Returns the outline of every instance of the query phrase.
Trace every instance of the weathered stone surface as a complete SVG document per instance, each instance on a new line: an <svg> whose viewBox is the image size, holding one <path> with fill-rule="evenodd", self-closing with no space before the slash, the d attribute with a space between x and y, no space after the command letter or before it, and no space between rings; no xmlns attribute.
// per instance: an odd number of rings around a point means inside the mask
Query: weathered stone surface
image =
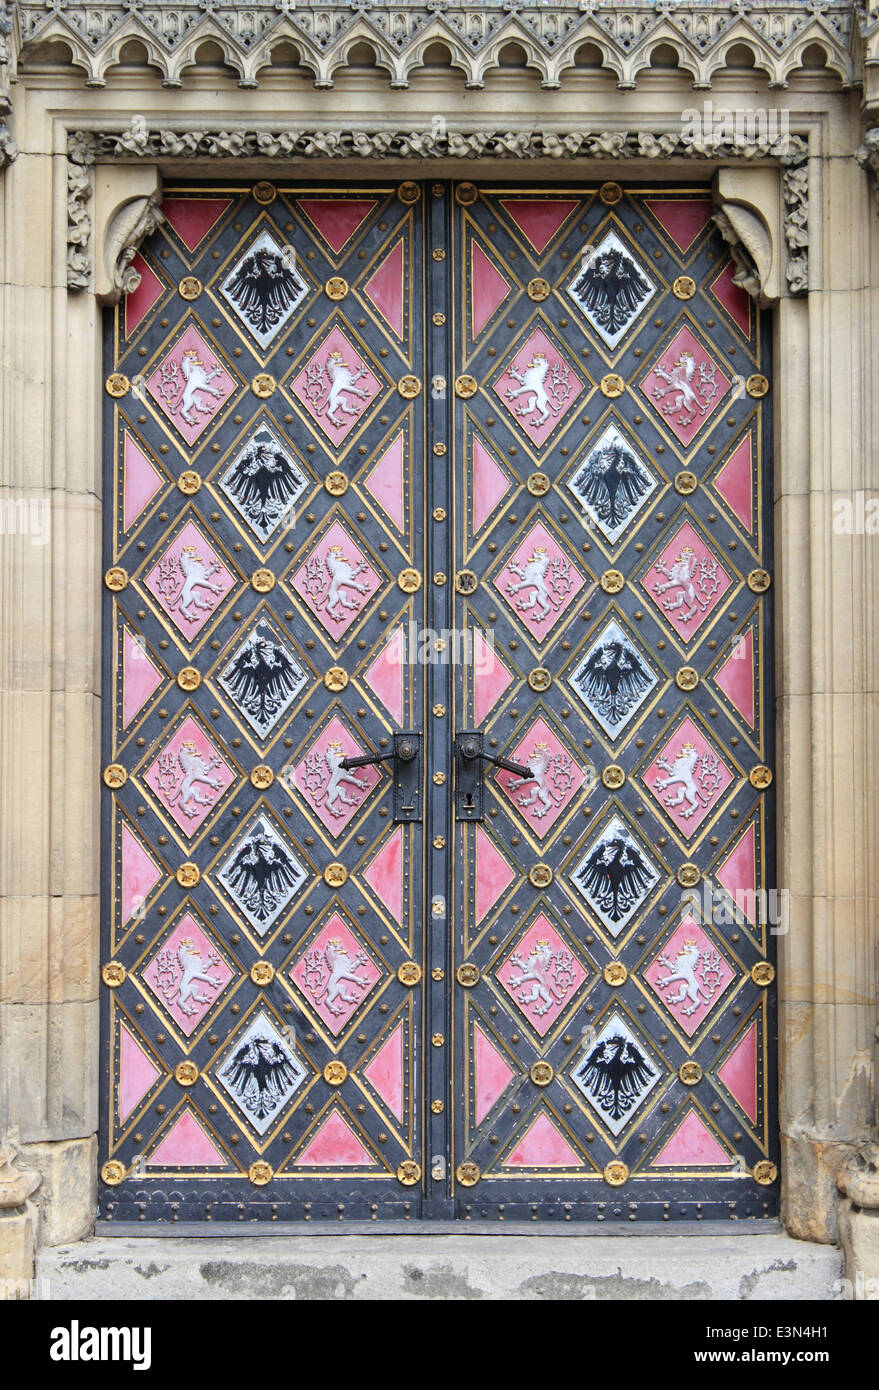
<svg viewBox="0 0 879 1390"><path fill-rule="evenodd" d="M93 1230L96 1205L96 1189L97 1141L93 1135L82 1139L27 1145L21 1149L20 1159L43 1177L35 1201L40 1213L40 1245L55 1246L82 1239Z"/></svg>
<svg viewBox="0 0 879 1390"><path fill-rule="evenodd" d="M13 1212L0 1212L0 1301L24 1298L30 1295L34 1271L35 1233L35 1209L28 1203L23 1209Z"/></svg>

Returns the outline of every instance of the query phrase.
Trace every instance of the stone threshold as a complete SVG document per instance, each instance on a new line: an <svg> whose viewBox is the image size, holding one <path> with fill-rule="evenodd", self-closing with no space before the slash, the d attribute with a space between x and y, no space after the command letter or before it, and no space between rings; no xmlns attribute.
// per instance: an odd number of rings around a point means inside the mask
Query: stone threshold
<svg viewBox="0 0 879 1390"><path fill-rule="evenodd" d="M795 1240L781 1231L677 1234L667 1228L629 1238L573 1232L490 1231L475 1227L465 1232L407 1231L404 1239L384 1231L284 1234L162 1238L99 1235L78 1243L38 1251L33 1297L45 1300L93 1300L104 1299L209 1301L236 1299L504 1301L573 1300L736 1300L831 1301L843 1298L842 1255L838 1248Z"/></svg>

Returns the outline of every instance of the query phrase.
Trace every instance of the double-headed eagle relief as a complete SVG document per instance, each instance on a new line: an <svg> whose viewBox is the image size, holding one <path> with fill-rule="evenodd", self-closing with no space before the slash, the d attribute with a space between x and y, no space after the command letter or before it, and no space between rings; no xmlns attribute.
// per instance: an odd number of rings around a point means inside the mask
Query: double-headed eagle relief
<svg viewBox="0 0 879 1390"><path fill-rule="evenodd" d="M287 321L307 294L307 286L296 266L293 248L281 248L265 229L236 264L222 286L221 292L241 320L264 348Z"/></svg>

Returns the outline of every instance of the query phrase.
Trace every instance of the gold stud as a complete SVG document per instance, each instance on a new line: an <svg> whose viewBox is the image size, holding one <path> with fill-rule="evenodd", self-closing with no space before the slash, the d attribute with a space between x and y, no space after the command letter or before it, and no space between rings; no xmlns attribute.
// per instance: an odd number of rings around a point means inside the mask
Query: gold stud
<svg viewBox="0 0 879 1390"><path fill-rule="evenodd" d="M478 199L478 191L475 185L470 182L462 182L457 185L455 189L455 198L457 203L462 206L470 206Z"/></svg>
<svg viewBox="0 0 879 1390"><path fill-rule="evenodd" d="M198 1080L199 1074L198 1068L194 1062L185 1060L178 1063L175 1068L174 1073L175 1080L182 1086L191 1086Z"/></svg>
<svg viewBox="0 0 879 1390"><path fill-rule="evenodd" d="M196 276L186 276L179 282L178 291L181 297L187 301L193 301L201 295L203 287L201 282Z"/></svg>
<svg viewBox="0 0 879 1390"><path fill-rule="evenodd" d="M114 398L121 398L129 392L130 384L128 377L121 373L112 373L106 378L105 387L107 394Z"/></svg>
<svg viewBox="0 0 879 1390"><path fill-rule="evenodd" d="M703 1074L701 1065L697 1062L690 1060L681 1064L678 1071L678 1076L682 1083L688 1086L693 1086L697 1084L701 1081Z"/></svg>
<svg viewBox="0 0 879 1390"><path fill-rule="evenodd" d="M693 667L685 666L678 670L675 676L675 682L678 688L684 691L691 691L696 688L699 683L699 676L697 671Z"/></svg>
<svg viewBox="0 0 879 1390"><path fill-rule="evenodd" d="M772 784L773 776L771 769L765 765L757 765L750 770L749 775L749 781L752 787L758 790L765 790Z"/></svg>
<svg viewBox="0 0 879 1390"><path fill-rule="evenodd" d="M544 1087L549 1085L554 1078L554 1070L551 1064L541 1060L532 1064L529 1071L529 1075L532 1082L539 1087Z"/></svg>
<svg viewBox="0 0 879 1390"><path fill-rule="evenodd" d="M747 378L746 385L746 390L749 395L755 398L762 398L767 394L770 388L770 384L768 378L762 374L753 374Z"/></svg>
<svg viewBox="0 0 879 1390"><path fill-rule="evenodd" d="M750 974L752 982L762 988L768 987L775 980L775 970L771 963L767 961L761 961L756 963L751 969Z"/></svg>
<svg viewBox="0 0 879 1390"><path fill-rule="evenodd" d="M343 1084L348 1076L348 1069L345 1063L338 1059L333 1059L326 1063L323 1069L323 1078L326 1083L332 1086L339 1086Z"/></svg>
<svg viewBox="0 0 879 1390"><path fill-rule="evenodd" d="M529 281L527 287L527 295L532 301L541 302L547 299L551 293L551 287L549 281L542 277L536 277Z"/></svg>
<svg viewBox="0 0 879 1390"><path fill-rule="evenodd" d="M464 569L456 572L454 583L455 590L460 594L467 595L472 594L477 589L479 582L478 577L474 571L468 569Z"/></svg>
<svg viewBox="0 0 879 1390"><path fill-rule="evenodd" d="M200 871L198 867L195 863L187 861L179 865L175 875L178 885L187 889L195 887L200 882Z"/></svg>
<svg viewBox="0 0 879 1390"><path fill-rule="evenodd" d="M599 192L599 196L602 202L609 206L616 205L622 199L623 191L619 183L612 181L607 181L601 185Z"/></svg>
<svg viewBox="0 0 879 1390"><path fill-rule="evenodd" d="M432 711L434 717L441 718L445 716L446 712L446 705L439 703L433 704Z"/></svg>
<svg viewBox="0 0 879 1390"><path fill-rule="evenodd" d="M271 1182L274 1175L273 1170L270 1164L264 1160L257 1160L249 1166L248 1173L248 1177L251 1184L255 1186L264 1186Z"/></svg>
<svg viewBox="0 0 879 1390"><path fill-rule="evenodd" d="M323 872L323 880L329 887L338 888L344 885L348 878L348 870L344 864L337 862L332 862L326 866Z"/></svg>
<svg viewBox="0 0 879 1390"><path fill-rule="evenodd" d="M435 442L433 445L433 451L434 455L441 457L445 456L447 452L447 445L443 442ZM445 509L436 509L440 511Z"/></svg>
<svg viewBox="0 0 879 1390"><path fill-rule="evenodd" d="M128 573L122 566L113 566L106 571L104 577L104 582L107 589L113 592L119 592L125 589L129 581Z"/></svg>
<svg viewBox="0 0 879 1390"><path fill-rule="evenodd" d="M117 789L123 785L127 779L127 771L121 764L115 763L111 763L105 767L102 776L106 786L112 789Z"/></svg>
<svg viewBox="0 0 879 1390"><path fill-rule="evenodd" d="M445 1039L443 1034L439 1032L434 1032L431 1037L431 1043L435 1048L439 1048L443 1047L445 1043Z"/></svg>
<svg viewBox="0 0 879 1390"><path fill-rule="evenodd" d="M274 968L270 962L262 960L254 963L251 967L249 972L251 981L258 986L267 986L273 981L275 974Z"/></svg>
<svg viewBox="0 0 879 1390"><path fill-rule="evenodd" d="M446 781L446 774L442 771L437 771L432 774L432 779L435 785L444 785Z"/></svg>
<svg viewBox="0 0 879 1390"><path fill-rule="evenodd" d="M253 589L259 593L266 593L271 591L275 586L275 576L271 570L266 568L259 568L253 572L250 582Z"/></svg>
<svg viewBox="0 0 879 1390"><path fill-rule="evenodd" d="M176 679L179 688L185 691L190 692L195 690L200 686L202 679L201 673L194 667L190 666L185 666L179 671Z"/></svg>
<svg viewBox="0 0 879 1390"><path fill-rule="evenodd" d="M274 377L268 373L259 373L254 376L251 384L251 388L253 392L258 398L263 399L270 397L276 390L276 382Z"/></svg>
<svg viewBox="0 0 879 1390"><path fill-rule="evenodd" d="M338 666L333 666L328 669L323 678L323 682L326 688L332 692L337 693L344 689L349 684L349 677L346 671L342 668Z"/></svg>
<svg viewBox="0 0 879 1390"><path fill-rule="evenodd" d="M399 1164L396 1171L396 1175L399 1182L405 1186L412 1186L417 1184L420 1180L422 1171L420 1166L416 1161L409 1159L405 1159Z"/></svg>
<svg viewBox="0 0 879 1390"><path fill-rule="evenodd" d="M111 988L117 988L124 982L127 976L127 971L123 964L117 961L111 961L102 966L101 975L103 983Z"/></svg>
<svg viewBox="0 0 879 1390"><path fill-rule="evenodd" d="M447 581L447 574L441 571L436 571L433 576L433 584L438 587L441 587L445 585Z"/></svg>
<svg viewBox="0 0 879 1390"><path fill-rule="evenodd" d="M339 470L334 470L326 475L324 482L325 489L331 496L341 496L347 491L349 484L347 476Z"/></svg>
<svg viewBox="0 0 879 1390"><path fill-rule="evenodd" d="M397 968L397 977L400 983L407 987L413 987L419 983L422 977L422 971L420 965L414 961L405 961Z"/></svg>
<svg viewBox="0 0 879 1390"><path fill-rule="evenodd" d="M601 779L604 786L609 789L615 790L620 788L625 784L626 776L624 769L618 765L610 764L603 770Z"/></svg>
<svg viewBox="0 0 879 1390"><path fill-rule="evenodd" d="M481 1174L479 1169L475 1163L469 1162L465 1162L458 1165L456 1172L457 1182L464 1187L471 1187L476 1185L480 1178Z"/></svg>
<svg viewBox="0 0 879 1390"><path fill-rule="evenodd" d="M674 479L674 486L676 491L681 495L690 495L695 491L698 485L698 481L696 475L690 471L686 470L678 473Z"/></svg>
<svg viewBox="0 0 879 1390"><path fill-rule="evenodd" d="M546 888L553 882L553 871L549 865L542 863L538 863L531 868L528 875L530 883L534 886L540 888Z"/></svg>
<svg viewBox="0 0 879 1390"><path fill-rule="evenodd" d="M439 523L444 522L447 518L447 512L445 508L438 507L433 510L432 516L434 521Z"/></svg>
<svg viewBox="0 0 879 1390"><path fill-rule="evenodd" d="M760 1160L755 1165L752 1171L754 1179L759 1185L766 1186L773 1184L777 1180L778 1172L775 1164L768 1160Z"/></svg>
<svg viewBox="0 0 879 1390"><path fill-rule="evenodd" d="M696 285L694 280L689 276L679 276L674 281L672 287L673 293L679 300L689 300L696 294Z"/></svg>
<svg viewBox="0 0 879 1390"><path fill-rule="evenodd" d="M416 569L408 567L400 571L397 580L398 586L404 593L413 593L419 590L422 583L422 577Z"/></svg>
<svg viewBox="0 0 879 1390"><path fill-rule="evenodd" d="M544 496L550 489L551 484L549 477L544 473L540 472L536 472L529 475L527 479L526 486L529 493L534 496Z"/></svg>
<svg viewBox="0 0 879 1390"><path fill-rule="evenodd" d="M628 977L627 967L621 962L616 961L606 964L603 970L603 978L607 984L614 987L618 987L625 983Z"/></svg>
<svg viewBox="0 0 879 1390"><path fill-rule="evenodd" d="M106 1185L113 1186L119 1185L124 1179L126 1175L126 1170L124 1164L117 1160L109 1160L101 1167L101 1176L102 1180Z"/></svg>
<svg viewBox="0 0 879 1390"><path fill-rule="evenodd" d="M266 765L257 765L252 770L250 774L250 781L252 786L259 790L266 790L271 786L274 780L274 773L270 767Z"/></svg>
<svg viewBox="0 0 879 1390"><path fill-rule="evenodd" d="M622 395L625 389L625 384L622 377L618 374L614 373L610 373L602 377L600 383L600 389L603 395L609 398L616 398Z"/></svg>
<svg viewBox="0 0 879 1390"><path fill-rule="evenodd" d="M274 185L270 181L264 180L260 180L254 186L252 192L255 201L264 206L272 203L275 199L277 195L277 191Z"/></svg>
<svg viewBox="0 0 879 1390"><path fill-rule="evenodd" d="M455 393L459 398L468 399L474 396L478 389L478 384L476 380L472 375L466 374L462 374L457 377L455 381Z"/></svg>
<svg viewBox="0 0 879 1390"><path fill-rule="evenodd" d="M432 315L432 321L435 326L443 326L446 322L446 317L444 313L440 312L437 312Z"/></svg>
<svg viewBox="0 0 879 1390"><path fill-rule="evenodd" d="M443 1113L445 1108L444 1101L440 1099L433 1099L430 1105L431 1111L435 1114L439 1114Z"/></svg>
<svg viewBox="0 0 879 1390"><path fill-rule="evenodd" d="M619 592L623 589L625 582L624 575L618 570L614 569L610 569L603 572L599 580L601 588L604 592L614 594Z"/></svg>
<svg viewBox="0 0 879 1390"><path fill-rule="evenodd" d="M441 262L445 260L446 251L442 248L434 248L432 252L432 257L434 261Z"/></svg>
<svg viewBox="0 0 879 1390"><path fill-rule="evenodd" d="M347 296L349 289L348 283L342 276L333 276L328 278L325 284L325 292L328 298L334 301L341 301Z"/></svg>
<svg viewBox="0 0 879 1390"><path fill-rule="evenodd" d="M771 584L771 576L765 569L755 569L748 574L747 579L748 588L752 591L758 593L762 593L768 590Z"/></svg>
<svg viewBox="0 0 879 1390"><path fill-rule="evenodd" d="M421 191L417 182L409 180L405 180L399 185L397 191L397 196L399 201L407 205L411 205L415 203L420 199Z"/></svg>
<svg viewBox="0 0 879 1390"><path fill-rule="evenodd" d="M689 863L685 863L678 867L676 874L677 882L683 887L688 888L692 888L700 881L701 873L699 869L695 864Z"/></svg>
<svg viewBox="0 0 879 1390"><path fill-rule="evenodd" d="M186 469L179 477L177 481L178 490L186 496L191 496L197 493L200 489L202 485L202 480L199 474L193 470Z"/></svg>
<svg viewBox="0 0 879 1390"><path fill-rule="evenodd" d="M603 1172L604 1180L610 1186L615 1187L619 1187L623 1185L627 1182L629 1175L629 1170L626 1164L620 1160L613 1160L605 1166Z"/></svg>
<svg viewBox="0 0 879 1390"><path fill-rule="evenodd" d="M550 686L552 682L552 676L549 670L543 667L538 667L533 669L528 676L528 685L532 690L540 692L547 690Z"/></svg>
<svg viewBox="0 0 879 1390"><path fill-rule="evenodd" d="M420 378L413 374L405 374L399 380L397 384L398 393L405 399L414 399L421 393L422 385Z"/></svg>
<svg viewBox="0 0 879 1390"><path fill-rule="evenodd" d="M473 962L466 962L459 966L456 971L456 978L459 984L465 988L471 988L480 980L480 970Z"/></svg>

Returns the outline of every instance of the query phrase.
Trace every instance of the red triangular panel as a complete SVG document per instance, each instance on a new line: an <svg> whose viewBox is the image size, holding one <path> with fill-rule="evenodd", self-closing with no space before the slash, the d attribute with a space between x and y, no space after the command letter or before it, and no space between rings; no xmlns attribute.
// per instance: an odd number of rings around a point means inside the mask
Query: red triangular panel
<svg viewBox="0 0 879 1390"><path fill-rule="evenodd" d="M474 439L472 461L472 525L474 535L478 532L488 517L510 489L511 485L510 480L478 439Z"/></svg>
<svg viewBox="0 0 879 1390"><path fill-rule="evenodd" d="M121 830L121 879L122 919L124 925L146 901L147 897L162 876L162 872L127 825L123 824Z"/></svg>
<svg viewBox="0 0 879 1390"><path fill-rule="evenodd" d="M147 1160L147 1167L160 1166L182 1168L227 1167L227 1161L208 1136L188 1107L182 1113Z"/></svg>
<svg viewBox="0 0 879 1390"><path fill-rule="evenodd" d="M713 679L752 729L754 727L755 717L754 662L754 639L753 628L749 628L746 633L740 636L730 655L718 669Z"/></svg>
<svg viewBox="0 0 879 1390"><path fill-rule="evenodd" d="M298 199L298 205L322 238L327 242L334 252L338 253L358 230L378 204L377 200L355 199Z"/></svg>
<svg viewBox="0 0 879 1390"><path fill-rule="evenodd" d="M384 452L364 479L364 485L380 505L397 528L402 531L404 527L404 436L402 431Z"/></svg>
<svg viewBox="0 0 879 1390"><path fill-rule="evenodd" d="M721 863L715 871L715 877L743 911L748 907L747 916L754 917L753 906L755 901L756 885L756 827L752 821L734 848Z"/></svg>
<svg viewBox="0 0 879 1390"><path fill-rule="evenodd" d="M401 1021L363 1071L364 1076L398 1121L402 1124L404 1105L403 1062L403 1025Z"/></svg>
<svg viewBox="0 0 879 1390"><path fill-rule="evenodd" d="M497 1100L509 1084L514 1074L513 1070L477 1024L474 1028L474 1062L475 1082L474 1115L476 1126L480 1125Z"/></svg>
<svg viewBox="0 0 879 1390"><path fill-rule="evenodd" d="M404 247L402 239L394 247L364 286L364 292L397 336L403 337L404 311Z"/></svg>
<svg viewBox="0 0 879 1390"><path fill-rule="evenodd" d="M545 1113L541 1113L527 1129L505 1163L505 1167L583 1167L583 1162L556 1128Z"/></svg>
<svg viewBox="0 0 879 1390"><path fill-rule="evenodd" d="M502 696L514 678L512 674L497 655L496 649L487 642L479 629L473 629L473 669L474 719L477 727L481 726L486 716Z"/></svg>
<svg viewBox="0 0 879 1390"><path fill-rule="evenodd" d="M163 484L164 479L126 430L124 438L123 473L123 525L125 530L129 529Z"/></svg>
<svg viewBox="0 0 879 1390"><path fill-rule="evenodd" d="M685 1118L672 1134L653 1162L654 1167L676 1167L698 1165L731 1165L731 1159L695 1111L691 1109Z"/></svg>
<svg viewBox="0 0 879 1390"><path fill-rule="evenodd" d="M122 638L123 654L122 669L123 703L123 726L128 726L164 679L140 642L127 630L123 630Z"/></svg>
<svg viewBox="0 0 879 1390"><path fill-rule="evenodd" d="M124 312L125 336L130 337L145 316L159 299L164 291L165 287L140 254L136 253L130 265L142 277L138 287L125 296Z"/></svg>
<svg viewBox="0 0 879 1390"><path fill-rule="evenodd" d="M646 199L646 205L681 251L687 252L708 223L714 210L711 199L695 199Z"/></svg>
<svg viewBox="0 0 879 1390"><path fill-rule="evenodd" d="M403 683L404 661L404 645L403 630L399 627L391 635L377 656L366 669L363 675L364 682L371 688L388 710L397 724L402 725L404 697Z"/></svg>
<svg viewBox="0 0 879 1390"><path fill-rule="evenodd" d="M367 867L362 871L363 876L385 908L398 924L402 923L403 896L402 877L403 842L403 829L401 827L392 833L391 837Z"/></svg>
<svg viewBox="0 0 879 1390"><path fill-rule="evenodd" d="M751 326L752 300L747 292L732 282L736 267L730 262L711 284L711 292L746 336L750 336Z"/></svg>
<svg viewBox="0 0 879 1390"><path fill-rule="evenodd" d="M757 1079L756 1074L757 1052L757 1025L755 1021L744 1035L741 1041L717 1070L717 1074L733 1098L752 1122L757 1123Z"/></svg>
<svg viewBox="0 0 879 1390"><path fill-rule="evenodd" d="M368 1152L359 1138L338 1112L334 1110L320 1125L296 1161L296 1166L347 1167L376 1167L375 1160Z"/></svg>
<svg viewBox="0 0 879 1390"><path fill-rule="evenodd" d="M536 251L542 252L578 205L577 200L512 198L499 200L502 206Z"/></svg>
<svg viewBox="0 0 879 1390"><path fill-rule="evenodd" d="M474 241L471 245L471 331L474 338L481 333L485 325L510 293L512 288L508 280L503 276L478 243Z"/></svg>
<svg viewBox="0 0 879 1390"><path fill-rule="evenodd" d="M478 926L516 876L514 872L497 850L489 837L478 825L476 831L476 925Z"/></svg>
<svg viewBox="0 0 879 1390"><path fill-rule="evenodd" d="M172 197L164 199L161 210L166 220L190 251L194 251L199 244L213 228L231 204L232 199L211 199L177 198Z"/></svg>
<svg viewBox="0 0 879 1390"><path fill-rule="evenodd" d="M118 1123L123 1124L157 1080L161 1073L144 1051L126 1026L121 1023L119 1035L119 1075L117 1099Z"/></svg>
<svg viewBox="0 0 879 1390"><path fill-rule="evenodd" d="M750 433L736 448L714 478L713 485L730 507L736 516L749 531L753 531L753 466L752 439Z"/></svg>

